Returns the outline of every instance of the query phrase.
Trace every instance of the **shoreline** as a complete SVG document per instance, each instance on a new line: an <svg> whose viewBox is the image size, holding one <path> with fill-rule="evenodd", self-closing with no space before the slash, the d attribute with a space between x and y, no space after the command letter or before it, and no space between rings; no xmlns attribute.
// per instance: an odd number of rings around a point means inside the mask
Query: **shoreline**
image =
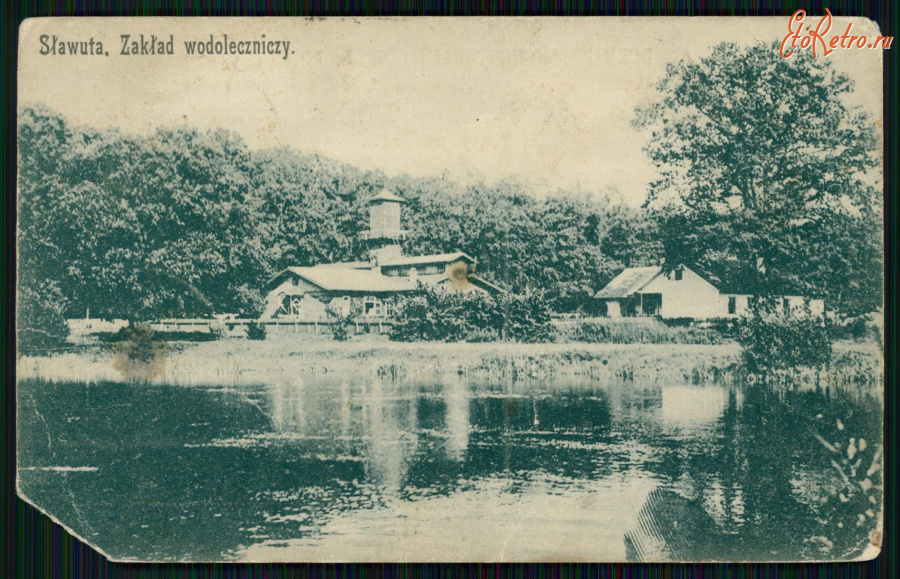
<svg viewBox="0 0 900 579"><path fill-rule="evenodd" d="M298 341L295 337L287 336L258 341L231 338L207 342L173 342L158 351L147 364L122 363L123 357L108 345L89 346L80 351L40 356L22 356L17 362L17 378L62 382L73 381L166 384L191 386L259 384L286 376L343 376L351 378L377 377L398 381L451 374L475 379L496 378L507 380L574 381L627 381L645 383L671 382L700 384L746 378L741 367L741 352L739 344L652 344L552 343L547 344L487 343L394 342L370 339L345 341L317 340ZM875 343L835 343L833 364L822 370L799 368L779 373L777 383L819 384L860 389L883 384L883 358Z"/></svg>

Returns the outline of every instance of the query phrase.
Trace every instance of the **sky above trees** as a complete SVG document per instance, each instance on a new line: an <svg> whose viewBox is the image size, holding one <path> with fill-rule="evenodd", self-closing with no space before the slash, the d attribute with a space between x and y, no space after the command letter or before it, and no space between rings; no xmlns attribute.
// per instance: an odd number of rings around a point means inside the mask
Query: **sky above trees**
<svg viewBox="0 0 900 579"><path fill-rule="evenodd" d="M787 34L787 19L645 19L511 20L365 20L350 24L336 20L159 22L83 20L71 38L102 37L109 51L116 52L120 33L173 34L176 42L209 34L290 39L295 53L287 59L249 56L187 57L176 48L175 57L62 58L37 55L38 37L50 28L46 21L28 21L22 28L19 102L43 102L75 123L148 134L160 126L188 125L200 129L226 128L239 134L250 149L288 146L394 176L405 173L416 177L442 175L463 183L492 182L511 176L527 181L537 196L557 189L603 192L634 206L642 204L656 172L643 150L648 137L631 126L635 108L653 97L654 85L665 76L667 62L707 56L712 46L726 40L745 44L758 40L775 41ZM877 120L881 115L881 51L839 50L827 58L857 83L855 92L847 96ZM855 33L878 34L873 23L855 20ZM833 31L841 33L847 25L836 19Z"/></svg>

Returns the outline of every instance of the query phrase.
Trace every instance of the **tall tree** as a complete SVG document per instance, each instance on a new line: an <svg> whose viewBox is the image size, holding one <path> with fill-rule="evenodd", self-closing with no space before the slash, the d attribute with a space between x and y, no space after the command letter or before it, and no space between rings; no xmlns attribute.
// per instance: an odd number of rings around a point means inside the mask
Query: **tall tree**
<svg viewBox="0 0 900 579"><path fill-rule="evenodd" d="M882 280L881 250L882 242L879 185L880 149L875 124L863 110L848 103L845 96L853 90L853 80L836 70L830 60L799 53L787 61L778 55L778 46L762 43L744 48L728 42L715 47L707 58L670 64L657 86L659 99L638 109L634 125L651 133L646 150L661 175L652 185L647 203L659 219L668 263L693 262L722 277L738 278L747 291L800 294L825 298L830 306L850 316L881 306Z"/></svg>
<svg viewBox="0 0 900 579"><path fill-rule="evenodd" d="M358 235L367 223L366 200L385 185L407 199L403 223L411 232L404 249L410 255L461 250L479 258L479 272L513 292L542 291L549 306L560 311L576 311L621 268L623 256L640 262L650 230L641 216L609 203L606 198L559 192L539 201L525 184L514 181L463 186L443 178L388 177L295 149L251 150L235 134L220 130L201 131L187 126L161 128L141 136L76 126L46 107L27 105L19 113L19 320L23 328L34 326L37 346L65 335L64 318L85 315L146 320L163 317L196 317L219 313L257 314L267 279L284 267L361 259L367 255Z"/></svg>

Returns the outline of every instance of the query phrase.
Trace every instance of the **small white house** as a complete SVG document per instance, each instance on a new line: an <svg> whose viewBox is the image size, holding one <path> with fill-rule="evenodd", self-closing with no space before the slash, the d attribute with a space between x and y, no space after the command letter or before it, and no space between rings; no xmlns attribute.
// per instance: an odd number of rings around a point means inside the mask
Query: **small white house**
<svg viewBox="0 0 900 579"><path fill-rule="evenodd" d="M748 312L753 299L751 294L721 292L713 282L683 264L666 273L661 266L626 268L594 296L606 305L607 317L657 316L668 319L687 319L700 320L737 318ZM820 299L809 300L801 296L784 296L779 298L778 307L795 315L805 315L807 303L810 315L824 316L824 301Z"/></svg>

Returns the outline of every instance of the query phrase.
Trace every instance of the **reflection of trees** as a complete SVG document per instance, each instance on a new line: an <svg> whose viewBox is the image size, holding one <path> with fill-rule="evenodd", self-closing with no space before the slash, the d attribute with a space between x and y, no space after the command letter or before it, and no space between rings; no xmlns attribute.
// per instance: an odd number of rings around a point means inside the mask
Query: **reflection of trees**
<svg viewBox="0 0 900 579"><path fill-rule="evenodd" d="M762 387L747 387L742 418L748 438L734 441L736 447L744 449L744 467L738 471L746 505L747 523L741 533L745 538L742 550L750 556L761 558L782 557L833 558L859 555L861 551L852 552L853 548L868 541L868 532L874 525L874 518L866 515L871 495L861 491L855 480L847 484L833 464L846 465L858 481L865 478L865 468L853 469L853 461L846 460L849 438L869 436L869 440L879 441L880 408L877 404L843 397L831 398L823 392L804 392L776 391ZM862 465L858 450L852 455ZM872 444L868 458L877 450Z"/></svg>
<svg viewBox="0 0 900 579"><path fill-rule="evenodd" d="M796 500L791 483L794 465L803 449L810 441L799 432L798 425L781 409L774 393L764 387L746 387L741 420L745 428L746 438L736 438L725 442L736 448L735 453L741 453L743 460L741 467L736 472L736 480L743 491L746 523L740 529L741 544L740 551L743 556L754 559L795 559L801 551L802 539L808 535L810 515Z"/></svg>
<svg viewBox="0 0 900 579"><path fill-rule="evenodd" d="M411 488L428 489L432 493L447 494L459 488L461 481L472 481L499 475L523 479L536 472L546 472L572 478L599 478L611 472L611 455L590 447L609 434L610 412L605 393L601 391L594 396L585 396L581 393L563 392L549 396L526 396L511 392L471 395L472 384L455 377L444 379L437 396L422 396L417 400L419 429L432 434L421 441L423 453L410 459L406 482Z"/></svg>
<svg viewBox="0 0 900 579"><path fill-rule="evenodd" d="M435 384L415 387L376 380L314 387L290 381L270 387L272 421L279 430L303 434L294 447L319 453L312 473L333 473L339 481L352 481L364 466L363 484L374 483L381 490L352 508L378 500L378 494L408 497L453 493L478 480L500 476L508 480L511 493L542 473L560 477L561 491L569 480L592 480L647 472L663 486L644 507L644 520L667 521L690 516L697 524L683 524L677 538L664 541L669 556L679 559L716 558L760 559L835 556L846 551L875 524L868 512L880 506L880 472L867 473L880 442L878 405L828 397L824 392L777 392L761 387L696 388L663 387L556 390L552 395L513 388L479 389L455 374ZM852 485L872 485L869 493L845 489L832 460L853 478ZM361 459L353 469L334 460L338 450ZM641 536L638 528L631 537L633 552L654 552L652 547L635 543ZM297 475L297 484L322 485L322 477ZM337 489L333 500L340 502L348 491ZM847 457L849 438L853 438L853 457ZM862 528L855 526L862 513Z"/></svg>
<svg viewBox="0 0 900 579"><path fill-rule="evenodd" d="M744 452L748 443L746 436L746 426L740 419L740 413L743 407L743 394L735 388L729 388L727 394L727 402L721 418L721 431L723 443L717 455L717 462L721 465L720 474L720 482L721 496L719 501L722 524L725 532L735 533L745 522L746 505L744 501L742 481L738 475L744 464Z"/></svg>
<svg viewBox="0 0 900 579"><path fill-rule="evenodd" d="M866 457L860 458L859 440L879 441L879 404L862 403L844 397L835 401L822 392L777 392L765 387L755 386L742 389L729 388L724 410L712 429L686 438L682 430L640 431L647 443L662 451L660 461L646 466L665 478L678 495L652 495L645 505L638 526L625 541L633 557L663 553L676 559L729 558L759 560L858 556L875 522L873 505L880 505L880 471L869 466L880 447L865 442ZM671 519L672 502L680 505L676 510L701 508L716 520L682 532L691 540L685 544L673 544L674 538L661 539L660 521ZM856 478L848 485L834 463ZM863 488L875 489L867 494Z"/></svg>

